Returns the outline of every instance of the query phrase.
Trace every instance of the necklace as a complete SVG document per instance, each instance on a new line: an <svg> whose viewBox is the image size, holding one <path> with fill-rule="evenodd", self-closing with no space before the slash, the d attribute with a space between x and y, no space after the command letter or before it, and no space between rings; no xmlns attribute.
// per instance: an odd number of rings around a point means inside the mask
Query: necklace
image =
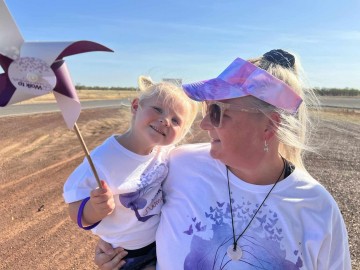
<svg viewBox="0 0 360 270"><path fill-rule="evenodd" d="M231 192L230 187L229 174L229 170L228 166L226 166L227 174L227 178L229 195L229 199L231 216L232 224L233 240L233 244L228 247L227 252L228 257L232 260L236 260L237 261L241 259L243 254L242 250L237 244L239 240L244 234L263 205L279 181L284 172L286 168L286 160L282 157L283 163L283 168L280 175L269 191L260 205L247 225L240 235L236 238L235 234L234 223L232 205Z"/></svg>

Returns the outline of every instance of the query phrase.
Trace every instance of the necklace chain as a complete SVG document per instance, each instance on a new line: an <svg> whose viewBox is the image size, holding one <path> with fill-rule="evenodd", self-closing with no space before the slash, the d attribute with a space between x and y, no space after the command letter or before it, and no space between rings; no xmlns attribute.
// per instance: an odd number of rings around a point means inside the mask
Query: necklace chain
<svg viewBox="0 0 360 270"><path fill-rule="evenodd" d="M234 226L233 212L232 207L232 203L230 186L229 175L229 170L228 166L226 166L227 174L228 190L229 194L229 198L231 217L232 221L233 241L233 250L236 251L237 243L238 241L242 236L251 224L253 220L273 190L279 181L285 170L286 166L286 161L282 156L283 164L283 168L278 178L271 188L258 208L249 222L245 228L242 232L238 237L236 240L236 238Z"/></svg>

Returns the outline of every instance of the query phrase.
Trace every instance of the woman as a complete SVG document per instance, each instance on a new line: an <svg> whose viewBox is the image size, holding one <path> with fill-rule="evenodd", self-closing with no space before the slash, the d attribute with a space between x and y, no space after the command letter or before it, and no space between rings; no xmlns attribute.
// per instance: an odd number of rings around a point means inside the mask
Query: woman
<svg viewBox="0 0 360 270"><path fill-rule="evenodd" d="M299 65L294 56L282 50L272 50L259 58L246 61L238 58L215 79L183 86L184 90L192 99L204 101L205 113L200 127L207 131L211 140L210 144L185 145L173 151L170 158L169 174L164 184L165 201L159 226L156 234L158 269L351 269L347 232L337 204L325 188L307 173L302 162L302 151L310 149L307 145L307 98L311 97L311 91L306 93L300 82L298 71ZM103 242L99 242L95 262L103 269L111 269L122 257L121 249L110 255L101 252L112 250Z"/></svg>

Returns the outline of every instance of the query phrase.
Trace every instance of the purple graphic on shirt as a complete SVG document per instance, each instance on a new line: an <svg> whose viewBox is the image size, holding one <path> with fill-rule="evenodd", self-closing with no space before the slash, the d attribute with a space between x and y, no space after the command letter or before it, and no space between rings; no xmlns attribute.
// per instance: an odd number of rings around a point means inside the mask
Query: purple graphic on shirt
<svg viewBox="0 0 360 270"><path fill-rule="evenodd" d="M142 209L147 205L147 201L145 198L141 197L142 191L143 190L139 190L137 191L132 193L128 193L119 195L119 197L121 204L128 208L132 209L135 213L136 216L139 221L144 222L146 221L154 215L149 215L144 217L140 216L139 211L137 210Z"/></svg>
<svg viewBox="0 0 360 270"><path fill-rule="evenodd" d="M191 217L192 221L188 228L185 228L184 233L192 237L190 251L185 259L184 266L184 270L217 269L254 269L279 270L281 269L294 270L302 269L303 264L299 250L293 251L294 258L293 262L286 258L286 251L281 246L281 241L283 238L282 229L277 226L278 218L277 213L268 209L265 203L252 222L251 225L242 236L238 242L238 246L243 250L243 257L238 261L232 261L227 255L227 250L229 246L233 244L233 233L231 223L230 203L217 202L215 206L210 206L209 211L205 212L205 220L201 221L200 217ZM243 201L240 205L232 199L235 233L236 239L248 224L259 205L252 206L252 203ZM208 232L206 238L204 232L211 230L210 239ZM211 228L201 223L212 224Z"/></svg>
<svg viewBox="0 0 360 270"><path fill-rule="evenodd" d="M148 170L145 170L143 174L141 175L137 190L133 192L129 193L120 194L119 197L120 202L124 207L129 208L134 211L137 218L140 222L145 222L153 216L158 214L160 210L160 206L163 204L162 197L162 192L161 185L162 181L167 177L168 169L165 163L160 163L156 164ZM142 215L140 212L141 208L143 211ZM152 212L156 214L147 214Z"/></svg>

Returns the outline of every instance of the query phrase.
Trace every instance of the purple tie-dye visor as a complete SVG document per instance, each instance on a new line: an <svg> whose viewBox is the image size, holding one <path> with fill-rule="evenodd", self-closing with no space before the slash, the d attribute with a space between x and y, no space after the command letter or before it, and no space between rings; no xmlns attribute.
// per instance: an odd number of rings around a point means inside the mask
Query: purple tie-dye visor
<svg viewBox="0 0 360 270"><path fill-rule="evenodd" d="M271 75L264 70L240 58L237 58L216 78L189 84L185 84L182 86L187 95L192 99L199 101L212 100L222 100L248 96L249 95L253 96L274 106L290 113L295 114L302 101L301 97L294 92L295 91L285 83Z"/></svg>

